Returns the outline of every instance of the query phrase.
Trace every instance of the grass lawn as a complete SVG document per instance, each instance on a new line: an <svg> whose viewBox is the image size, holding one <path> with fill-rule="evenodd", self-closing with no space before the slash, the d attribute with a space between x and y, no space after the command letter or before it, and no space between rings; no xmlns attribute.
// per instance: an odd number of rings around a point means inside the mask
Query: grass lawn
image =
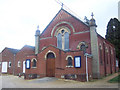
<svg viewBox="0 0 120 90"><path fill-rule="evenodd" d="M120 83L120 75L118 75L118 76L109 80L108 82L113 83Z"/></svg>

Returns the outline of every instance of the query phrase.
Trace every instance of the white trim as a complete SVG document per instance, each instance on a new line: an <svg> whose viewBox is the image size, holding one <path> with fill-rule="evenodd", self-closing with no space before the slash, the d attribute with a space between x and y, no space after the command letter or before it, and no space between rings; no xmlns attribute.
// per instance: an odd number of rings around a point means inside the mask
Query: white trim
<svg viewBox="0 0 120 90"><path fill-rule="evenodd" d="M54 54L54 55L56 59L56 55L54 51L49 50L45 55L45 61L47 58L47 54L51 52Z"/></svg>
<svg viewBox="0 0 120 90"><path fill-rule="evenodd" d="M36 69L38 67L32 67L30 68Z"/></svg>
<svg viewBox="0 0 120 90"><path fill-rule="evenodd" d="M64 26L60 26L62 27L57 28L54 35L54 36L58 37L56 36L60 33L63 35L64 35L66 31L67 32L70 34L71 34L71 32L69 28ZM63 29L65 32L63 34L61 32Z"/></svg>
<svg viewBox="0 0 120 90"><path fill-rule="evenodd" d="M18 61L18 67L21 67L21 61Z"/></svg>
<svg viewBox="0 0 120 90"><path fill-rule="evenodd" d="M11 62L9 60L9 62L8 65L9 63L8 67L11 67Z"/></svg>
<svg viewBox="0 0 120 90"><path fill-rule="evenodd" d="M73 57L71 55L67 55L66 59L67 61L69 57L71 57L73 61Z"/></svg>
<svg viewBox="0 0 120 90"><path fill-rule="evenodd" d="M73 34L81 34L86 33L91 31L84 31L82 32L76 32Z"/></svg>
<svg viewBox="0 0 120 90"><path fill-rule="evenodd" d="M105 51L108 52L108 47L105 47Z"/></svg>
<svg viewBox="0 0 120 90"><path fill-rule="evenodd" d="M99 47L102 51L102 46L100 42Z"/></svg>
<svg viewBox="0 0 120 90"><path fill-rule="evenodd" d="M72 68L74 66L65 66L68 68Z"/></svg>
<svg viewBox="0 0 120 90"><path fill-rule="evenodd" d="M37 59L36 58L32 58L31 62L33 62L34 59L37 63Z"/></svg>
<svg viewBox="0 0 120 90"><path fill-rule="evenodd" d="M53 38L51 37L48 37L44 38L40 38L40 40L43 40Z"/></svg>
<svg viewBox="0 0 120 90"><path fill-rule="evenodd" d="M79 44L77 45L77 49L80 49L82 44L84 44L87 49L88 47L88 43L84 41L83 41L79 42Z"/></svg>
<svg viewBox="0 0 120 90"><path fill-rule="evenodd" d="M53 28L51 34L51 38L53 35L53 33L56 27L59 26L59 25L64 23L67 24L72 28L73 32L75 32L75 30L72 24L68 22L64 21L61 22L56 24Z"/></svg>

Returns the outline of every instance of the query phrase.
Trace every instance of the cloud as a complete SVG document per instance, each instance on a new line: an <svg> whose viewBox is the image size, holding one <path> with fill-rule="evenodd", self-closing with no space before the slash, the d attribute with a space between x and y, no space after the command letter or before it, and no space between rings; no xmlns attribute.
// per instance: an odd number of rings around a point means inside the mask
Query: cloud
<svg viewBox="0 0 120 90"><path fill-rule="evenodd" d="M52 19L57 13L60 10L61 6L53 0L0 0L0 32L1 36L0 41L1 42L0 49L1 50L6 46L14 48L21 48L25 44L34 45L34 35L38 24L40 27L41 33L44 29ZM62 2L69 7L72 11L76 13L79 17L84 18L84 16L87 16L90 20L91 16L91 12L94 12L97 25L98 25L98 33L100 30L101 34L101 35L105 35L105 34L106 27L108 22L111 17L117 17L117 0L61 0L61 2ZM102 34L103 32L104 34Z"/></svg>

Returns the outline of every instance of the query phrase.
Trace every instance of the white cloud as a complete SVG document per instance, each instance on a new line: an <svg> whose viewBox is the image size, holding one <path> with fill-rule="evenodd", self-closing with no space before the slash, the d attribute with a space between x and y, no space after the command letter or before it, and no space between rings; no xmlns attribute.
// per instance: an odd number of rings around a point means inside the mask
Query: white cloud
<svg viewBox="0 0 120 90"><path fill-rule="evenodd" d="M0 49L1 51L4 47L19 48L20 48L26 44L33 45L34 45L34 36L37 25L39 25L41 31L43 30L57 13L60 10L61 6L53 0L0 0L0 43L1 41ZM117 17L117 0L61 0L64 4L68 6L73 12L78 13L76 14L82 18L84 18L84 16L87 16L90 20L91 16L91 12L94 12L96 21L98 26L98 30L97 30L101 35L105 35L105 32L106 26L110 18L115 17Z"/></svg>

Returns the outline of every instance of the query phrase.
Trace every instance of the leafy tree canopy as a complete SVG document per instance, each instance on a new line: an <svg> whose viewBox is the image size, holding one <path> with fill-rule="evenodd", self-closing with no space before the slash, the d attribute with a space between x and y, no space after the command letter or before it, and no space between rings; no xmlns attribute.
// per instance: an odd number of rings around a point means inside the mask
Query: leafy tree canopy
<svg viewBox="0 0 120 90"><path fill-rule="evenodd" d="M116 51L116 57L119 58L120 61L120 24L119 20L115 18L113 20L112 17L108 23L107 27L106 36L105 36L108 41L112 43L115 47Z"/></svg>

